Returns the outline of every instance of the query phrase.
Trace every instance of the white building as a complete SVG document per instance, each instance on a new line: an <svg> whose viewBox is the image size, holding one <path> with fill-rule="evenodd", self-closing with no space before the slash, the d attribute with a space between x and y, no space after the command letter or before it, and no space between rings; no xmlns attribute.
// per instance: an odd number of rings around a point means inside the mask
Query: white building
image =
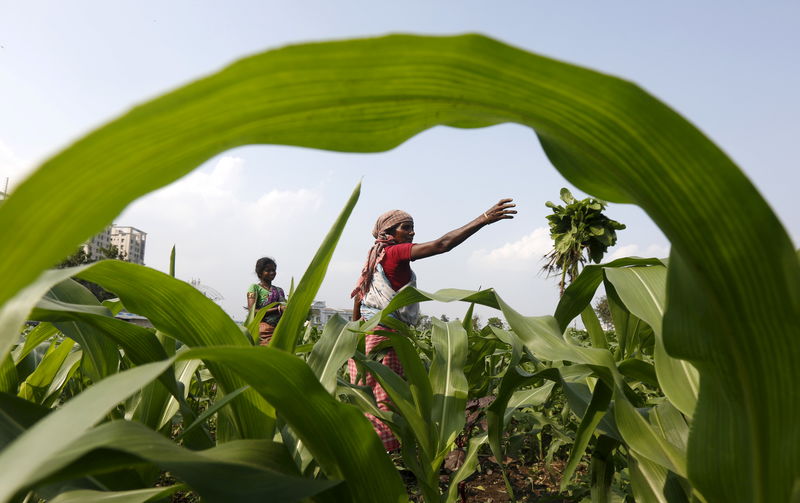
<svg viewBox="0 0 800 503"><path fill-rule="evenodd" d="M93 261L100 260L107 257L102 253L102 249L108 249L112 245L111 236L112 227L108 227L93 237L83 245L83 249L87 256Z"/></svg>
<svg viewBox="0 0 800 503"><path fill-rule="evenodd" d="M318 327L324 327L328 320L337 314L344 318L345 320L350 321L352 318L352 309L336 309L327 307L325 301L313 301L311 308L311 316L310 320L312 325Z"/></svg>
<svg viewBox="0 0 800 503"><path fill-rule="evenodd" d="M111 244L115 245L122 254L125 260L136 264L144 265L144 259L146 239L146 233L136 228L128 226L119 226L115 225L111 227L110 234Z"/></svg>

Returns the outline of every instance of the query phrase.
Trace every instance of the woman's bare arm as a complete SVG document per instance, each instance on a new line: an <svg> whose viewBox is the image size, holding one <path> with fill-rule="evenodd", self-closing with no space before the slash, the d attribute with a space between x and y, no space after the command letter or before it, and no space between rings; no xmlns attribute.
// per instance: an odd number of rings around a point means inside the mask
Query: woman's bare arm
<svg viewBox="0 0 800 503"><path fill-rule="evenodd" d="M416 244L411 249L411 260L416 260L444 253L453 249L486 225L505 219L512 219L517 212L511 198L502 199L488 210L470 222L463 226L447 233L434 241Z"/></svg>

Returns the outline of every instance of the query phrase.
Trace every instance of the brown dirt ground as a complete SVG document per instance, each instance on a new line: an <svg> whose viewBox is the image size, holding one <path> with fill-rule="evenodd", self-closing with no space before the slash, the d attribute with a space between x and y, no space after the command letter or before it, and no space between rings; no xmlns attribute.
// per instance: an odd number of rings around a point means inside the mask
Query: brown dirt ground
<svg viewBox="0 0 800 503"><path fill-rule="evenodd" d="M564 460L554 460L548 467L542 460L527 465L517 460L507 460L506 469L513 488L516 501L520 503L575 503L581 501L588 493L587 489L569 490L563 494L560 490L561 475L565 464ZM480 456L480 469L460 484L461 503L505 503L510 501L500 468L492 456ZM413 474L405 470L401 470L411 501L416 502L423 501L416 486ZM447 490L449 475L441 475L442 491ZM586 465L580 465L576 471L579 477L586 474Z"/></svg>
<svg viewBox="0 0 800 503"><path fill-rule="evenodd" d="M537 502L546 503L573 503L581 500L584 495L572 495L560 492L561 475L565 462L557 460L547 466L542 460L531 465L526 465L518 461L507 462L506 470L517 501L527 503ZM481 459L481 471L477 472L463 483L460 491L463 503L503 503L511 501L506 488L499 465L493 462L491 458Z"/></svg>

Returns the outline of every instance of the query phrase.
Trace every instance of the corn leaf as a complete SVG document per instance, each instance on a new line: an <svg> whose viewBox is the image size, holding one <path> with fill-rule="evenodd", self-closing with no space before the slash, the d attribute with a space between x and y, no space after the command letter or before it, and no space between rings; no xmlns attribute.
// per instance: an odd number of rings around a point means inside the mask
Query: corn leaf
<svg viewBox="0 0 800 503"><path fill-rule="evenodd" d="M336 485L337 481L313 480L299 477L283 446L264 440L244 440L231 442L203 451L192 451L178 446L163 436L134 421L113 421L89 430L48 460L28 483L43 479L98 449L109 449L126 453L160 467L178 477L199 494L206 501L215 502L242 501L259 502L269 498L281 501L298 501ZM294 468L294 474L287 475L275 469ZM103 456L102 452L95 452L93 456Z"/></svg>
<svg viewBox="0 0 800 503"><path fill-rule="evenodd" d="M115 344L104 337L93 326L71 322L60 322L53 324L59 331L79 344L83 352L82 371L95 382L116 372L119 366L119 353ZM109 311L99 303L92 293L82 285L72 280L56 283L47 294L46 299L61 303L78 304L83 305L85 309L97 308L98 312L109 315Z"/></svg>
<svg viewBox="0 0 800 503"><path fill-rule="evenodd" d="M173 486L125 491L110 491L76 490L62 493L49 501L52 503L143 503L162 500L177 491L186 487L182 484L173 485Z"/></svg>
<svg viewBox="0 0 800 503"><path fill-rule="evenodd" d="M327 234L293 293L285 311L276 327L270 346L278 349L293 352L297 342L297 338L301 328L307 317L309 310L322 283L336 245L348 219L360 196L360 182L353 191L345 206Z"/></svg>
<svg viewBox="0 0 800 503"><path fill-rule="evenodd" d="M696 369L690 362L674 358L668 354L664 347L662 331L662 321L666 306L666 268L661 266L644 267L605 268L604 272L607 279L614 287L616 293L630 312L650 325L655 333L655 346L654 353L655 369L659 384L666 395L675 406L690 418L693 414L699 390L699 377Z"/></svg>
<svg viewBox="0 0 800 503"><path fill-rule="evenodd" d="M561 484L561 491L566 490L572 476L579 463L594 432L608 409L613 391L602 381L598 381L595 386L591 401L588 406L575 433L575 440L571 449L567 464L564 469Z"/></svg>
<svg viewBox="0 0 800 503"><path fill-rule="evenodd" d="M465 422L465 412L468 390L468 382L463 370L466 362L468 347L467 330L457 321L445 323L434 318L431 334L431 342L434 348L433 359L429 373L433 397L431 423L437 426L438 431L437 448L437 456L442 456L449 451L456 437L463 429ZM472 321L471 316L468 321Z"/></svg>
<svg viewBox="0 0 800 503"><path fill-rule="evenodd" d="M309 367L294 355L269 347L217 347L192 349L178 358L198 358L228 365L245 381L279 410L281 417L309 450L329 479L343 479L347 482L335 488L342 501L371 502L379 494L382 501L395 502L406 501L404 486L369 421L355 408L337 401L331 395L319 382ZM347 435L342 434L342 425L347 425Z"/></svg>
<svg viewBox="0 0 800 503"><path fill-rule="evenodd" d="M314 345L308 359L308 364L321 383L329 392L333 393L337 386L337 372L342 366L355 352L358 339L358 334L354 330L358 323L348 322L337 315L328 320L319 339Z"/></svg>
<svg viewBox="0 0 800 503"><path fill-rule="evenodd" d="M6 501L19 490L25 487L26 482L38 474L43 466L54 455L70 444L76 435L88 429L101 418L118 403L155 378L172 364L171 360L147 364L113 375L97 383L36 423L13 441L0 453L0 465L5 468L0 474L0 501Z"/></svg>
<svg viewBox="0 0 800 503"><path fill-rule="evenodd" d="M20 384L19 396L35 403L43 403L47 392L65 362L70 369L77 364L77 358L68 359L73 349L75 341L67 339L59 343L55 341L51 343L44 357L33 373L28 376L24 382ZM79 359L81 353L77 353Z"/></svg>
<svg viewBox="0 0 800 503"><path fill-rule="evenodd" d="M118 295L128 309L148 318L157 329L191 347L217 345L237 345L245 347L253 347L240 329L220 307L189 284L152 269L130 263L118 261L100 261L81 271L78 276L98 284ZM239 435L244 438L271 438L275 422L274 409L250 388L230 404L234 412L232 416ZM207 365L224 391L232 392L245 384L232 369L226 366L219 366L211 363ZM140 285L149 285L144 290Z"/></svg>

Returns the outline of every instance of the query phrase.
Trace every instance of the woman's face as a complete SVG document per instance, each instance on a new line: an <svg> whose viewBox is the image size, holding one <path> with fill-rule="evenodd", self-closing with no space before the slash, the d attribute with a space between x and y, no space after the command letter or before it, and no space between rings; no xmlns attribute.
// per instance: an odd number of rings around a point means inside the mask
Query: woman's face
<svg viewBox="0 0 800 503"><path fill-rule="evenodd" d="M411 222L403 222L397 226L394 235L394 239L398 244L403 243L412 243L415 234L414 229L414 224Z"/></svg>
<svg viewBox="0 0 800 503"><path fill-rule="evenodd" d="M261 279L267 283L271 283L274 279L276 275L276 265L272 264L268 264L262 272Z"/></svg>

